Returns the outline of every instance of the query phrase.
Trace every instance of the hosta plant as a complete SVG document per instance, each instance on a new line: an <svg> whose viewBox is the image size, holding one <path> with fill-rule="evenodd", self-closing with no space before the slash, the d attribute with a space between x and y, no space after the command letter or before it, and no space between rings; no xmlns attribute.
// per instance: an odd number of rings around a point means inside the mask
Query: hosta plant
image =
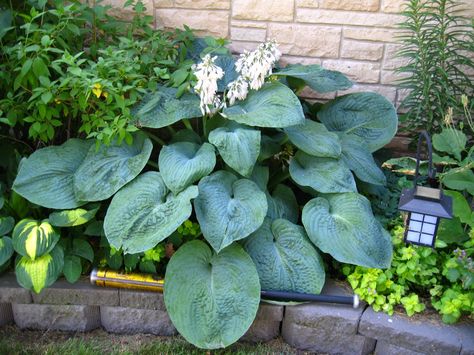
<svg viewBox="0 0 474 355"><path fill-rule="evenodd" d="M181 246L172 257L167 267L164 298L171 320L182 335L196 346L209 349L225 347L239 339L250 326L257 312L261 289L319 293L323 287L325 276L321 253L328 253L339 261L375 268L384 268L390 266L392 251L390 237L373 215L369 201L357 191L357 181L380 185L384 183L384 177L371 154L390 141L397 129L397 115L391 103L376 93L360 93L345 95L323 105L312 105L298 98L297 93L305 86L322 93L349 88L352 84L343 74L314 66L293 65L273 72L272 67L280 55L274 42L269 42L235 60L231 55L204 55L193 68L194 76L189 83L195 89L183 94L173 87L163 86L148 94L133 112L136 126L142 131L133 133L133 145L113 143L98 149L88 140L71 139L60 146L42 148L22 162L13 190L35 203L53 209L75 209L87 204L112 198L104 219L104 233L111 247L128 255L145 252L168 238L188 219L198 221L202 235ZM199 59L199 51L187 55Z"/></svg>

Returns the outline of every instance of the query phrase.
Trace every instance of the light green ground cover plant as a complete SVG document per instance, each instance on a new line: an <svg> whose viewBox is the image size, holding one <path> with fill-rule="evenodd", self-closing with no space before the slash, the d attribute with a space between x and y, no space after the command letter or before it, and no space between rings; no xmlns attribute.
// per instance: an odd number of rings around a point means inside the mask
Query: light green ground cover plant
<svg viewBox="0 0 474 355"><path fill-rule="evenodd" d="M118 255L125 266L164 257L162 248L156 246L164 242L183 243L172 256L166 268L165 304L175 326L188 341L201 348L211 349L225 347L238 340L250 326L258 309L261 289L319 293L324 283L325 273L321 253L327 253L338 261L373 268L387 268L393 255L390 236L374 216L369 201L358 193L357 181L383 186L386 179L371 154L390 141L397 129L397 116L391 103L376 93L359 93L342 96L324 105L313 105L298 98L297 93L306 86L323 93L350 88L352 84L343 74L314 66L295 65L271 71L280 54L274 42L268 42L235 60L217 40L198 40L187 56L196 60L179 84L172 79L169 86L157 84L131 112L137 131L132 133L133 141L112 140L109 145L96 146L95 141L73 138L60 145L40 149L21 161L12 189L31 202L52 211L48 221L41 222L19 221L13 230L12 245L23 261L15 264L20 284L37 292L52 283L60 274L65 262L63 247L57 241L55 230L71 223L79 216L84 225L101 220L93 216L99 202L106 208L103 229L97 228L92 233L105 236L114 256ZM50 226L53 220L61 220L61 227Z"/></svg>

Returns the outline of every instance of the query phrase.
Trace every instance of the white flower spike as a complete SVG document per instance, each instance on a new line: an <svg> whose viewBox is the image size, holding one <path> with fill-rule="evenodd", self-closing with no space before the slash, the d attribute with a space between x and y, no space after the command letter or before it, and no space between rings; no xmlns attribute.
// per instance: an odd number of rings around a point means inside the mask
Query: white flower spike
<svg viewBox="0 0 474 355"><path fill-rule="evenodd" d="M194 88L200 97L200 106L202 114L213 114L222 107L220 100L216 95L218 87L217 82L220 79L224 76L224 71L218 66L214 64L217 57L212 57L208 53L199 64L193 65L192 69L198 80L196 85Z"/></svg>

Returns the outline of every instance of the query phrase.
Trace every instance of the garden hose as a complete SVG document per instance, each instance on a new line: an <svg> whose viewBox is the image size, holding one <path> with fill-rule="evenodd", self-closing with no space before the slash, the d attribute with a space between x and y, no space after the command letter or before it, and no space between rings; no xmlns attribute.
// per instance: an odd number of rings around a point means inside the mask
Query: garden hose
<svg viewBox="0 0 474 355"><path fill-rule="evenodd" d="M150 274L146 274L130 273L126 274L114 270L100 269L93 269L90 276L90 280L92 285L103 287L111 287L140 290L158 292L163 292L164 288L164 280ZM282 291L268 291L262 290L261 295L262 299L266 300L286 302L317 302L343 304L352 305L354 309L359 307L359 297L356 295L349 296L333 295L321 295Z"/></svg>

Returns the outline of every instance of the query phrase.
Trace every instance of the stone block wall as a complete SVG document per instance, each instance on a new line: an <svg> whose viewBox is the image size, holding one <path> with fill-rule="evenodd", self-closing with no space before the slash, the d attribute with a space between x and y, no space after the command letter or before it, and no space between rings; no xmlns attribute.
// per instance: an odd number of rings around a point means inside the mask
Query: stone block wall
<svg viewBox="0 0 474 355"><path fill-rule="evenodd" d="M397 105L403 97L403 93L395 87L395 82L398 77L393 70L402 64L395 54L399 46L396 42L397 26L403 19L399 14L407 0L142 0L146 5L148 14L154 16L156 28L182 28L185 24L196 30L198 34L207 34L232 40L231 49L236 53L253 49L261 42L271 39L277 40L284 55L281 61L282 66L288 63L319 64L328 69L341 71L350 77L357 85L347 91L321 96L309 91L304 95L310 98L330 99L337 95L360 91L374 91L380 93ZM460 0L466 4L465 16L474 17L474 0ZM124 0L106 0L117 8L122 6Z"/></svg>

